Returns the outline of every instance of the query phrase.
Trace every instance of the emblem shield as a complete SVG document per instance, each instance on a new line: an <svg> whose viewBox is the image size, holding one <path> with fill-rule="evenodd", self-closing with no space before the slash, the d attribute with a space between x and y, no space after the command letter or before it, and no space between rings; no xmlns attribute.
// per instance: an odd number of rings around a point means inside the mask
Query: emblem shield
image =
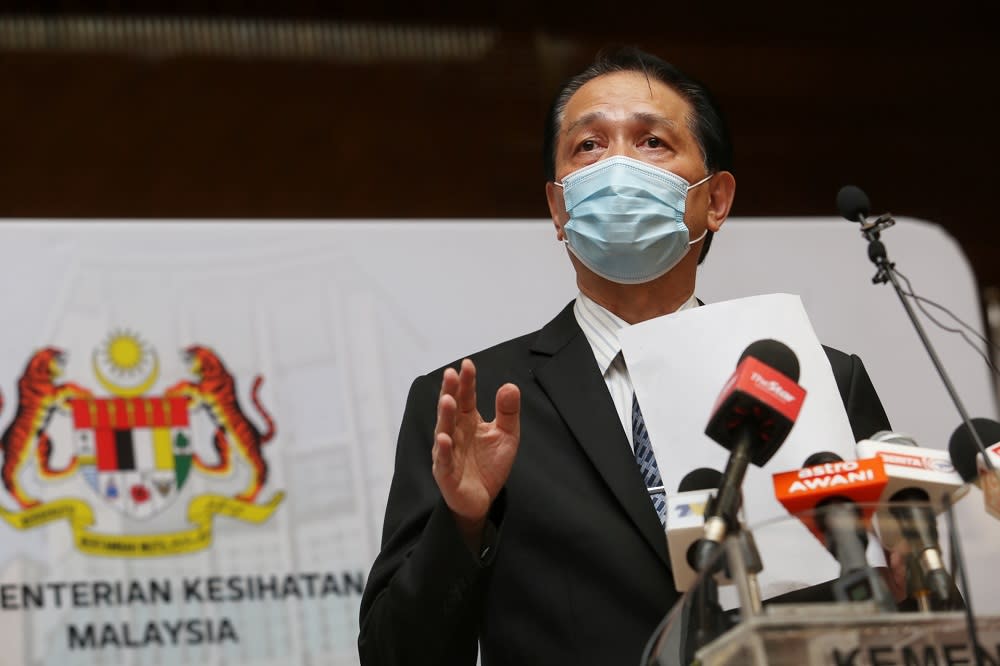
<svg viewBox="0 0 1000 666"><path fill-rule="evenodd" d="M71 401L74 441L81 473L88 483L105 502L131 518L143 519L152 517L170 505L177 496L189 476L192 460L191 434L186 399L182 397L120 397L108 398L77 399Z"/></svg>

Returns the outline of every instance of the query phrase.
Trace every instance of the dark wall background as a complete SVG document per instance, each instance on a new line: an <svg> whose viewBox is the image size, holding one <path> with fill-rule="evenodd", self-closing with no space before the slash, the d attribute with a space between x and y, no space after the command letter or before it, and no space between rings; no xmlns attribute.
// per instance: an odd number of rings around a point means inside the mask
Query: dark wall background
<svg viewBox="0 0 1000 666"><path fill-rule="evenodd" d="M875 210L937 221L960 241L983 287L1000 286L1000 232L993 218L997 112L994 100L1000 49L989 4L845 3L819 10L802 3L672 6L668 3L582 5L561 0L540 6L514 2L487 6L470 3L407 4L385 0L380 3L240 3L145 3L141 11L118 3L13 3L0 18L0 217L545 217L539 140L544 113L559 81L582 68L605 42L636 42L707 82L728 111L737 146L737 216L835 215L834 196L841 185L854 182L868 191ZM359 27L356 48L296 57L243 40L244 49L214 55L196 47L161 50L140 42L126 45L94 38L86 48L57 40L31 46L18 39L24 18L53 21L84 14L111 20L185 16L203 22L221 19L291 21L296 26ZM487 37L462 57L384 50L395 29L404 41L421 29L432 35L473 33ZM361 47L375 33L384 53Z"/></svg>

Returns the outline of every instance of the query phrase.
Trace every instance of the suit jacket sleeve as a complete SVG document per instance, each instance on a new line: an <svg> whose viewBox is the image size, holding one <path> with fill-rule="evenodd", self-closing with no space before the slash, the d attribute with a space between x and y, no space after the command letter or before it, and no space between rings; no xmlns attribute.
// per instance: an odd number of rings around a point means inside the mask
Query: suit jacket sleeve
<svg viewBox="0 0 1000 666"><path fill-rule="evenodd" d="M891 426L875 389L860 358L829 347L824 347L834 373L850 422L855 441L864 440L880 430L891 430Z"/></svg>
<svg viewBox="0 0 1000 666"><path fill-rule="evenodd" d="M484 580L493 556L478 557L470 551L462 539L451 513L441 497L431 472L431 454L436 406L440 384L440 372L418 378L411 387L402 420L396 453L395 469L386 510L381 551L372 568L361 603L359 645L360 662L368 666L400 664L476 664L480 602ZM490 516L494 524L500 521L504 496L502 492Z"/></svg>

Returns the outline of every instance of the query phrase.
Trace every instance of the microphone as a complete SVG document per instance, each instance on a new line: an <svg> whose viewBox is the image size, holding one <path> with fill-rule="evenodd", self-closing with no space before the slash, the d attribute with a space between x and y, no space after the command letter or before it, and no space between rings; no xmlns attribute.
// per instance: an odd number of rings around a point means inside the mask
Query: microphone
<svg viewBox="0 0 1000 666"><path fill-rule="evenodd" d="M885 213L872 220L866 219L870 204L866 194L855 186L849 185L841 188L837 196L838 211L848 220L860 222L862 235L869 242L868 251L869 258L877 267L877 273L871 280L876 284L891 283L902 305L949 395L980 452L984 454L983 463L994 478L989 481L991 489L986 498L989 511L1000 518L1000 479L991 459L985 456L985 445L972 425L969 415L923 327L906 296L915 296L902 289L894 263L889 261L886 249L880 238L881 232L894 225L895 221L890 213Z"/></svg>
<svg viewBox="0 0 1000 666"><path fill-rule="evenodd" d="M835 453L821 452L812 455L805 461L802 469L775 474L772 478L777 499L793 515L799 518L836 558L841 567L841 576L833 585L834 597L841 601L872 599L886 610L895 611L895 605L884 580L869 566L865 553L868 543L866 526L870 521L874 508L871 504L879 499L888 481L881 458L845 462Z"/></svg>
<svg viewBox="0 0 1000 666"><path fill-rule="evenodd" d="M976 483L983 491L985 510L994 517L1000 519L1000 446L1000 423L986 418L974 418L969 420L975 432L971 432L965 423L956 428L949 441L949 452L955 469L965 482ZM985 449L988 460L983 456L976 435L982 443L991 442Z"/></svg>
<svg viewBox="0 0 1000 666"><path fill-rule="evenodd" d="M838 211L841 216L850 221L864 223L868 215L870 208L870 202L868 197L865 192L855 185L845 185L838 192L836 198L836 206Z"/></svg>
<svg viewBox="0 0 1000 666"><path fill-rule="evenodd" d="M680 593L689 590L698 581L699 571L696 565L696 546L704 538L704 517L705 507L715 495L723 475L715 469L699 468L686 475L679 485L678 493L667 494L667 542L675 587ZM749 595L747 612L759 612L761 603L756 576L763 568L762 561L751 531L739 528L736 533L745 571ZM721 562L711 562L714 573L714 583L720 585L731 585L735 576L729 561Z"/></svg>
<svg viewBox="0 0 1000 666"><path fill-rule="evenodd" d="M666 532L668 549L675 587L680 593L688 590L698 577L698 571L695 566L694 557L695 544L704 536L704 519L705 507L717 491L723 477L719 471L709 468L699 468L687 474L680 482L677 493L668 493L666 497Z"/></svg>
<svg viewBox="0 0 1000 666"><path fill-rule="evenodd" d="M696 546L696 568L701 570L708 564L729 529L736 529L735 516L741 486L749 463L759 466L766 464L787 437L800 411L806 392L797 382L799 375L799 362L793 351L780 342L768 338L751 343L741 355L735 371L720 393L705 431L708 436L731 452L717 494L708 507L705 525L705 539Z"/></svg>
<svg viewBox="0 0 1000 666"><path fill-rule="evenodd" d="M888 431L882 431L856 445L860 457L882 459L888 480L880 500L888 509L880 507L876 519L879 529L878 533L884 547L892 549L902 537L910 544L912 557L919 563L923 580L930 590L939 600L946 602L951 598L952 580L944 565L940 549L935 515L943 510L946 502L952 502L964 495L962 478L955 470L947 452L930 449L920 449L911 437Z"/></svg>
<svg viewBox="0 0 1000 666"><path fill-rule="evenodd" d="M695 585L699 574L693 560L696 546L704 535L704 514L707 503L713 498L722 479L722 473L710 468L699 468L687 474L681 481L676 494L667 493L667 517L666 521L668 549L676 589L680 592L690 590L692 612L690 618L691 626L682 640L681 652L686 655L685 663L692 661L696 650L712 641L727 629L726 616L718 602L718 582L729 584L729 580L718 580L724 575L721 571L713 575L707 571L701 585Z"/></svg>
<svg viewBox="0 0 1000 666"><path fill-rule="evenodd" d="M884 503L890 502L901 492L909 488L920 491L920 497L914 496L911 500L925 502L935 514L942 512L946 504L962 498L968 492L963 487L963 480L947 452L928 448L920 448L912 436L889 431L881 431L857 443L858 456L862 458L881 457L888 480L880 501ZM876 517L878 523L880 540L885 547L891 549L903 537L893 520L886 518L888 512L880 509Z"/></svg>
<svg viewBox="0 0 1000 666"><path fill-rule="evenodd" d="M976 482L981 464L977 459L982 454L967 426L963 423L954 431L949 440L949 454L956 470L965 482ZM1000 464L1000 423L989 418L971 418L971 423L977 434L984 443L989 442L994 444L987 444L987 449L996 464Z"/></svg>
<svg viewBox="0 0 1000 666"><path fill-rule="evenodd" d="M881 267L891 268L892 265L888 262L886 250L879 238L881 232L893 226L896 222L890 213L884 213L873 219L868 218L870 210L870 202L866 193L858 187L853 185L845 185L838 192L836 199L836 206L839 214L847 220L861 224L861 231L870 244L868 250L870 260Z"/></svg>

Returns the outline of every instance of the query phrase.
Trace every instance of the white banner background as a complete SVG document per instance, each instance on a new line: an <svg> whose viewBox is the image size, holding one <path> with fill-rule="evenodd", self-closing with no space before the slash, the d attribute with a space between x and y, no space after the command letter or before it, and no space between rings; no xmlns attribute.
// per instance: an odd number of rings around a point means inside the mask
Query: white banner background
<svg viewBox="0 0 1000 666"><path fill-rule="evenodd" d="M0 429L8 427L15 409L17 380L33 350L50 344L70 351L65 378L99 390L90 370L90 354L118 327L133 331L158 352L163 370L150 395L189 375L178 350L195 342L213 347L236 377L241 406L260 428L247 389L256 373L265 377L260 399L277 422L278 436L263 448L271 473L259 503L283 489L288 495L268 522L256 525L217 516L210 549L169 558L98 558L77 552L65 521L19 531L0 521L0 583L171 579L179 593L172 603L0 610L1 663L32 664L356 663L357 596L349 582L366 574L377 552L399 418L409 383L416 376L475 350L540 327L576 294L572 269L548 221L128 222L5 221L0 226L0 388L5 399ZM960 421L891 288L869 283L874 271L855 225L827 219L731 220L717 238L699 280L698 296L709 302L762 293L799 293L821 341L862 356L896 429L914 434L922 446L943 448ZM921 295L937 300L983 331L975 284L957 245L933 224L905 220L883 236L891 256ZM280 575L297 572L330 573L342 582L341 594L277 600L213 602L179 598L183 580L236 575ZM134 648L69 647L68 626L112 625L120 641L123 623L140 636L146 624L192 618L231 621L239 640ZM981 497L976 490L960 506L977 612L1000 613L1000 585L990 573L989 557L1000 541L997 527L982 517ZM933 330L930 335L972 415L996 418L996 404L985 364L957 337ZM184 529L183 505L201 493L236 494L248 478L242 465L222 484L196 474L162 524ZM47 498L75 497L99 506L100 499L80 477L41 483L32 466L21 475L24 485ZM70 424L66 415L55 415L49 429L56 443L55 463L65 463ZM203 418L194 433L196 450L211 457L210 429ZM103 519L102 530L139 531L141 524ZM0 489L0 505L12 512L17 505Z"/></svg>

